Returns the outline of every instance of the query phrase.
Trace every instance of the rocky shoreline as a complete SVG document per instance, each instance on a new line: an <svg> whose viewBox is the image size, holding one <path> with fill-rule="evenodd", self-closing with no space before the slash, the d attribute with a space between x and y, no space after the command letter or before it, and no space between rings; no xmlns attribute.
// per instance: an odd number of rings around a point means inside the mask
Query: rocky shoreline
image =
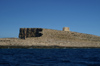
<svg viewBox="0 0 100 66"><path fill-rule="evenodd" d="M19 49L17 48L22 49L20 48L27 49L60 49L73 48L73 49L80 48L100 48L100 47L72 47L60 46L0 46L0 49Z"/></svg>

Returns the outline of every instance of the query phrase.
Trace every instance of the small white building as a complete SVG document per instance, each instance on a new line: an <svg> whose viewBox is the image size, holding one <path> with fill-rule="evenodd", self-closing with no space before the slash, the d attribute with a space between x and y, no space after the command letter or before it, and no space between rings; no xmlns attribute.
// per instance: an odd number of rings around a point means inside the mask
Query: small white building
<svg viewBox="0 0 100 66"><path fill-rule="evenodd" d="M70 31L69 27L63 27L63 31Z"/></svg>

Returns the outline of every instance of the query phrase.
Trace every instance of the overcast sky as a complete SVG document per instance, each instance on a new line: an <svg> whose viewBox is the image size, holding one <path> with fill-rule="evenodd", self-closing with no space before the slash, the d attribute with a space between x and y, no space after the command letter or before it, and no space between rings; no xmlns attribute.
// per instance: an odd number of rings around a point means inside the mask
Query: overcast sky
<svg viewBox="0 0 100 66"><path fill-rule="evenodd" d="M70 27L70 30L73 31L83 33L91 34L100 36L100 0L0 0L0 38L7 37L18 37L19 32L19 28L46 28L51 29L62 30L63 27Z"/></svg>

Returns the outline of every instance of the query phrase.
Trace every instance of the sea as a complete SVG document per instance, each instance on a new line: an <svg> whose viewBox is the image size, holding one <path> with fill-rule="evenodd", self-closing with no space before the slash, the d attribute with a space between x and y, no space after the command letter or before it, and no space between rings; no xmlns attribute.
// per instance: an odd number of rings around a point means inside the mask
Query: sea
<svg viewBox="0 0 100 66"><path fill-rule="evenodd" d="M94 48L88 49L90 48L75 48L59 49L34 49L30 48L32 49L0 49L0 66L100 66L100 51L99 47L98 49Z"/></svg>

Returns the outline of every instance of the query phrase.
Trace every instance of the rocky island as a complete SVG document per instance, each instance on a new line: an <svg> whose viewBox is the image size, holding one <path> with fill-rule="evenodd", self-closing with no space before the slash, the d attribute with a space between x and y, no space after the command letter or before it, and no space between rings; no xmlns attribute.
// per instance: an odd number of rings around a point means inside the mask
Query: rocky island
<svg viewBox="0 0 100 66"><path fill-rule="evenodd" d="M99 36L88 34L81 33L75 32L70 31L68 27L64 27L63 30L64 31L50 29L38 28L20 28L19 34L19 38L0 38L0 48L100 48L100 36Z"/></svg>

